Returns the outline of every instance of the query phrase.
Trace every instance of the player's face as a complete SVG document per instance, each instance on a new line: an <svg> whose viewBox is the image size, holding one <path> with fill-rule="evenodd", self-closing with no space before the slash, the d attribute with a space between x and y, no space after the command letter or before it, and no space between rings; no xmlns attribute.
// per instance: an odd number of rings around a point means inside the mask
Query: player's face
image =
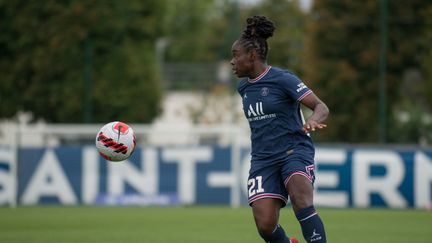
<svg viewBox="0 0 432 243"><path fill-rule="evenodd" d="M237 41L234 43L232 47L232 58L230 62L231 63L234 74L238 77L249 77L252 72L253 68L253 59L251 53L246 51L244 47Z"/></svg>

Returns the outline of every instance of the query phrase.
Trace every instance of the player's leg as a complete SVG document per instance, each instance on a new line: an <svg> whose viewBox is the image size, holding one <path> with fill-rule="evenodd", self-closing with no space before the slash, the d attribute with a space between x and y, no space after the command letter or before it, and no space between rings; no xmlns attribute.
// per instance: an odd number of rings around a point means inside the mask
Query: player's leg
<svg viewBox="0 0 432 243"><path fill-rule="evenodd" d="M279 211L282 206L282 202L278 199L270 198L264 198L256 201L252 203L252 209L257 229L260 235L266 242L277 243L290 243L282 227L278 224L279 218Z"/></svg>
<svg viewBox="0 0 432 243"><path fill-rule="evenodd" d="M279 212L281 208L286 205L288 195L280 173L280 169L277 165L265 166L259 166L252 164L248 180L248 189L249 203L252 208L253 214L259 235L267 242L276 243L288 243L290 242L283 229L278 223L279 219Z"/></svg>
<svg viewBox="0 0 432 243"><path fill-rule="evenodd" d="M293 209L298 220L301 226L303 235L307 242L320 243L326 243L326 236L323 224L320 218L313 205L313 181L310 176L306 176L301 173L295 173L290 176L286 182L286 188L289 194Z"/></svg>

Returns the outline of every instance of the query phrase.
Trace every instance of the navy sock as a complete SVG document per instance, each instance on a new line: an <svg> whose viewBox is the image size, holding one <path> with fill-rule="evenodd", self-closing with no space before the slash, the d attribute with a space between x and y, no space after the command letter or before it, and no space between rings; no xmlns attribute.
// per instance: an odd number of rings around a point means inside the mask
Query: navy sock
<svg viewBox="0 0 432 243"><path fill-rule="evenodd" d="M309 243L326 243L326 237L324 228L323 224L314 207L315 206L311 206L300 210L295 214L301 226L303 235L305 240Z"/></svg>
<svg viewBox="0 0 432 243"><path fill-rule="evenodd" d="M260 233L261 237L265 240L266 243L290 243L290 242L284 231L282 227L278 224L273 232L269 235L264 234Z"/></svg>

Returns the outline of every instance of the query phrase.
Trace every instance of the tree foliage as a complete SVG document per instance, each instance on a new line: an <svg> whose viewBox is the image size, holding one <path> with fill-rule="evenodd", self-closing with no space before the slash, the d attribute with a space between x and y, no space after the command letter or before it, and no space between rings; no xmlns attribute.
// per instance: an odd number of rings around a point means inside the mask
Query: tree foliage
<svg viewBox="0 0 432 243"><path fill-rule="evenodd" d="M329 105L331 112L328 129L323 130L317 138L318 141L379 142L379 101L380 1L373 0L355 1L316 0L310 13L300 12L298 0L290 1L282 0L260 1L255 5L239 5L237 1L227 0L196 1L192 0L141 0L119 1L78 0L44 1L0 0L0 118L14 117L18 111L31 111L36 118L42 118L49 122L105 122L119 119L131 122L150 122L158 115L162 93L155 45L162 39L168 42L163 57L168 63L182 63L183 67L195 67L190 63L213 63L231 60L231 44L239 37L245 25L246 18L253 15L266 15L276 23L276 33L270 40L269 64L293 70ZM432 2L419 0L405 1L388 1L387 77L387 141L393 142L416 143L425 138L431 140L432 112L432 20ZM191 69L191 74L200 78L198 70Z"/></svg>
<svg viewBox="0 0 432 243"><path fill-rule="evenodd" d="M213 38L216 31L224 31L224 29L216 29L213 21L217 19L217 21L223 21L217 14L218 9L214 1L176 0L178 1L171 1L167 8L165 15L166 32L164 37L168 40L166 55L166 62L206 62L219 60L217 53L214 49L222 39Z"/></svg>
<svg viewBox="0 0 432 243"><path fill-rule="evenodd" d="M325 140L334 141L359 142L379 142L379 65L380 43L380 1L371 0L361 1L344 1L322 0L315 2L311 15L308 43L306 74L319 95L329 106L332 114L328 122L331 126L323 133ZM416 0L408 2L388 1L388 6L387 73L386 77L387 85L387 128L388 142L398 142L400 138L407 137L399 134L411 131L401 128L398 107L407 100L413 99L406 90L402 90L403 83L412 83L412 77L408 74L413 71L420 74L422 81L419 85L426 88L427 83L424 78L426 70L420 67L424 59L423 54L430 49L430 43L425 42L422 34L426 28L428 15L421 12L432 5L427 1ZM405 142L417 142L412 139Z"/></svg>
<svg viewBox="0 0 432 243"><path fill-rule="evenodd" d="M297 1L276 0L272 1L262 1L255 5L241 5L237 2L231 0L209 1L179 0L170 4L166 19L168 30L166 34L170 42L167 52L167 62L213 62L223 60L229 60L231 57L231 47L234 41L239 38L246 25L246 18L253 15L265 15L274 21L277 26L275 36L269 39L271 48L269 60L272 64L292 68L297 70L301 69L300 60L303 47L303 42L305 14L300 11Z"/></svg>
<svg viewBox="0 0 432 243"><path fill-rule="evenodd" d="M119 119L131 122L150 122L158 112L161 95L155 65L154 42L162 30L160 14L164 9L164 1L155 0L109 1L29 1L9 0L0 2L0 54L0 71L2 75L0 85L0 113L2 117L12 117L19 111L31 111L36 118L42 118L47 121L68 123L83 122L86 113L90 112L91 122L105 122Z"/></svg>
<svg viewBox="0 0 432 243"><path fill-rule="evenodd" d="M272 1L262 1L262 3L252 7L250 10L245 12L243 18L243 26L246 18L255 15L263 15L268 17L275 22L276 29L273 37L268 40L270 48L268 60L269 64L292 70L301 77L303 73L304 57L303 59L304 47L304 42L306 19L306 14L300 9L298 1L274 0Z"/></svg>

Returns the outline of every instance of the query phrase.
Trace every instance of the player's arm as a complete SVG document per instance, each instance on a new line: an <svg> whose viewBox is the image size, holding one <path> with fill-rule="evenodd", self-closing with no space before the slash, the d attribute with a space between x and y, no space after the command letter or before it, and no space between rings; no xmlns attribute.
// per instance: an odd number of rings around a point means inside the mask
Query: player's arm
<svg viewBox="0 0 432 243"><path fill-rule="evenodd" d="M329 110L326 104L322 101L312 92L309 94L305 96L301 101L302 104L309 108L313 111L312 115L307 119L303 127L303 131L307 133L313 131L317 129L322 129L326 127L327 125L323 123L322 123L327 117L329 113Z"/></svg>

